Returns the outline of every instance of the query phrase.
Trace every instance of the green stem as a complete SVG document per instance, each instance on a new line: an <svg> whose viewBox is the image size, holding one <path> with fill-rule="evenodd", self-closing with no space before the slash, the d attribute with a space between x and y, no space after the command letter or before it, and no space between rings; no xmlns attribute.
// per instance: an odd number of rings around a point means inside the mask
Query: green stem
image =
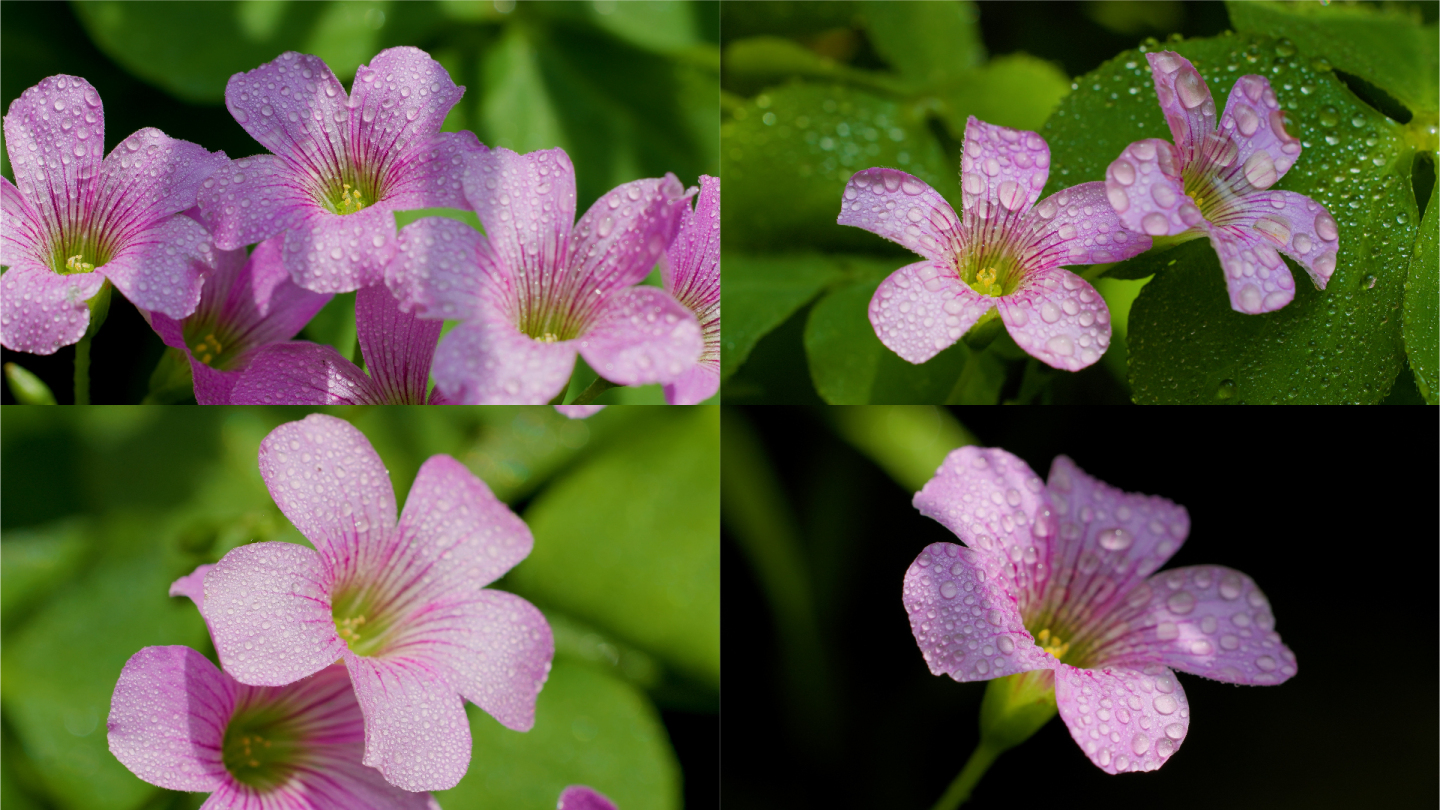
<svg viewBox="0 0 1440 810"><path fill-rule="evenodd" d="M988 769L1002 752L982 740L977 746L963 768L934 806L933 810L953 810L968 800L974 788Z"/></svg>
<svg viewBox="0 0 1440 810"><path fill-rule="evenodd" d="M602 377L597 377L595 381L583 391L570 404L577 405L591 404L602 393L612 388L619 387L614 383L607 380Z"/></svg>
<svg viewBox="0 0 1440 810"><path fill-rule="evenodd" d="M74 367L74 405L90 405L90 389L89 372L90 359L91 335L89 332L75 344Z"/></svg>

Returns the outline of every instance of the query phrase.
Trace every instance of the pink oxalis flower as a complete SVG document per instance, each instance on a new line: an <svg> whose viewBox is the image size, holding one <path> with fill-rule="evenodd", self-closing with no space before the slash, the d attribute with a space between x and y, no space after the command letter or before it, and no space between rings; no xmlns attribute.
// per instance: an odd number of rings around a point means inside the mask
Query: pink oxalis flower
<svg viewBox="0 0 1440 810"><path fill-rule="evenodd" d="M859 172L847 183L838 222L872 231L924 256L926 260L902 267L880 284L869 306L869 317L881 342L910 363L922 363L952 344L995 309L1015 342L1030 355L1055 368L1077 370L1097 362L1110 343L1111 323L1106 303L1088 282L1061 266L1116 262L1148 251L1152 240L1123 226L1106 199L1104 184L1097 181L1065 189L1035 204L1048 177L1049 147L1037 133L990 125L971 116L966 126L961 166L963 213L959 218L946 200L920 179L894 169L874 168Z"/></svg>
<svg viewBox="0 0 1440 810"><path fill-rule="evenodd" d="M583 419L593 415L606 407L605 405L555 405L556 411L570 419Z"/></svg>
<svg viewBox="0 0 1440 810"><path fill-rule="evenodd" d="M510 729L527 730L533 726L536 696L549 673L554 637L538 609L512 594L484 587L526 557L534 544L529 529L478 479L450 456L434 455L420 468L399 521L388 473L364 435L342 420L314 413L300 421L281 425L260 444L259 470L279 508L316 549L280 542L255 543L232 550L204 576L204 599L218 654L226 672L242 683L260 686L288 685L343 659L365 719L365 765L377 768L391 784L412 791L448 789L459 781L470 763L471 739L462 700L470 700Z"/></svg>
<svg viewBox="0 0 1440 810"><path fill-rule="evenodd" d="M107 279L136 306L180 319L193 313L199 300L203 276L214 264L211 240L204 227L180 213L194 206L198 187L226 158L192 143L171 138L155 128L143 128L121 141L103 161L104 113L99 93L83 78L61 75L48 77L13 101L4 119L5 141L17 184L0 178L0 227L6 270L0 282L0 343L13 350L46 355L82 339L90 323L87 302L99 293Z"/></svg>
<svg viewBox="0 0 1440 810"><path fill-rule="evenodd" d="M681 227L662 259L662 275L664 287L674 298L692 311L700 323L705 347L699 359L676 380L663 386L666 400L671 405L696 404L713 396L719 389L720 329L720 178L701 175L700 190L694 211L685 210Z"/></svg>
<svg viewBox="0 0 1440 810"><path fill-rule="evenodd" d="M1147 53L1158 97L1175 143L1149 138L1130 144L1106 171L1107 196L1125 226L1155 237L1195 238L1207 234L1222 264L1233 310L1253 314L1279 310L1294 298L1294 282L1277 249L1304 266L1318 289L1324 289L1335 269L1338 249L1338 223L1323 206L1305 195L1271 188L1294 164L1301 152L1301 142L1286 131L1284 116L1267 79L1257 75L1240 76L1233 87L1217 129L1215 104L1207 84L1188 60L1173 52Z"/></svg>
<svg viewBox="0 0 1440 810"><path fill-rule="evenodd" d="M427 395L432 360L443 324L439 321L426 321L400 311L398 303L382 283L358 290L355 301L357 340L370 375L330 346L303 341L273 344L260 350L234 389L231 404L444 404L438 388Z"/></svg>
<svg viewBox="0 0 1440 810"><path fill-rule="evenodd" d="M290 340L333 296L307 291L292 282L281 261L281 236L260 243L247 257L245 249L216 251L216 270L206 278L195 313L178 320L159 312L147 313L151 326L168 346L184 351L191 367L194 391L198 404L229 404L232 391L259 350L266 346Z"/></svg>
<svg viewBox="0 0 1440 810"><path fill-rule="evenodd" d="M604 795L587 786L579 785L566 787L559 798L557 810L616 810L616 806Z"/></svg>
<svg viewBox="0 0 1440 810"><path fill-rule="evenodd" d="M470 156L464 190L485 229L485 236L455 220L429 216L402 229L398 253L386 269L386 281L407 310L414 306L422 317L461 320L441 341L433 369L438 386L451 401L467 404L545 404L564 389L579 353L600 376L621 386L673 382L693 366L704 346L696 315L661 288L638 286L676 235L689 198L675 175L631 181L606 193L576 222L574 168L563 149L544 150L522 155L499 148Z"/></svg>
<svg viewBox="0 0 1440 810"><path fill-rule="evenodd" d="M1042 482L1023 461L1003 450L963 447L953 452L914 499L915 508L946 526L967 544L935 543L924 550L906 573L903 598L915 637L931 671L965 683L1043 669L1052 673L1058 711L1075 741L1095 765L1110 773L1158 769L1179 747L1188 732L1190 710L1174 669L1233 684L1279 684L1297 673L1296 659L1274 630L1275 620L1266 597L1246 574L1219 566L1195 566L1154 573L1179 549L1190 529L1186 510L1163 498L1121 492L1088 476L1064 455L1054 459L1048 482Z"/></svg>
<svg viewBox="0 0 1440 810"><path fill-rule="evenodd" d="M387 783L379 772L360 763L364 748L364 718L344 666L334 664L287 686L249 686L238 682L193 649L183 646L145 647L127 662L116 685L107 724L109 748L119 761L146 782L174 790L211 793L204 810L440 810L430 794L409 792ZM173 584L169 593L191 597L204 615L202 581L207 564Z"/></svg>
<svg viewBox="0 0 1440 810"><path fill-rule="evenodd" d="M349 95L327 65L317 57L289 52L249 72L232 76L226 88L226 105L241 126L272 153L232 161L205 182L198 197L201 214L221 249L235 249L284 232L283 262L294 280L302 287L319 292L347 292L381 281L383 266L395 251L396 229L394 211L431 207L466 207L462 185L465 155L485 149L471 132L441 133L445 116L463 94L442 67L417 47L397 47L380 52L368 66L359 66Z"/></svg>

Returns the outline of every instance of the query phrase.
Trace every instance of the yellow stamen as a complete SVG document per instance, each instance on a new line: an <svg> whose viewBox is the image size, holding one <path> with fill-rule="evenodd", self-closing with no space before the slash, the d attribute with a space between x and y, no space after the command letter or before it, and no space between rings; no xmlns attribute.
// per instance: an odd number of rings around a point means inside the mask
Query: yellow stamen
<svg viewBox="0 0 1440 810"><path fill-rule="evenodd" d="M214 358L219 356L223 351L223 346L212 332L192 348L194 354L196 354L202 363L209 365Z"/></svg>
<svg viewBox="0 0 1440 810"><path fill-rule="evenodd" d="M997 271L992 268L984 268L977 273L975 282L970 285L975 291L983 295L998 297L1002 295L1003 291L997 279Z"/></svg>
<svg viewBox="0 0 1440 810"><path fill-rule="evenodd" d="M94 269L94 264L83 262L83 256L78 254L67 258L66 267L72 272L92 272Z"/></svg>
<svg viewBox="0 0 1440 810"><path fill-rule="evenodd" d="M348 643L353 642L357 642L362 638L358 631L361 626L365 624L366 619L363 615L357 617L342 619L337 623L337 633Z"/></svg>
<svg viewBox="0 0 1440 810"><path fill-rule="evenodd" d="M351 184L343 184L343 188L338 207L339 209L338 213L343 215L357 212L366 207L367 203L361 193L358 189L352 189Z"/></svg>
<svg viewBox="0 0 1440 810"><path fill-rule="evenodd" d="M543 342L550 343L558 342L559 338L558 335L550 332L545 332L538 339Z"/></svg>
<svg viewBox="0 0 1440 810"><path fill-rule="evenodd" d="M1046 652L1058 659L1062 659L1071 646L1069 642L1064 642L1057 636L1053 636L1048 627L1040 631L1035 637L1037 642L1042 648Z"/></svg>

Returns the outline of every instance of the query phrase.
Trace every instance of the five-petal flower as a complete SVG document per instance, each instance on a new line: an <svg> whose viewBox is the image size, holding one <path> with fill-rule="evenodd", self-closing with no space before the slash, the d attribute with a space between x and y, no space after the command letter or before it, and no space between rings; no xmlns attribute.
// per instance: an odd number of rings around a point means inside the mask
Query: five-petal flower
<svg viewBox="0 0 1440 810"><path fill-rule="evenodd" d="M869 306L870 319L881 342L911 363L922 363L952 344L994 309L1016 343L1029 354L1053 367L1075 371L1095 363L1108 347L1111 333L1110 314L1103 299L1088 282L1061 266L1116 262L1149 250L1151 239L1124 227L1106 200L1103 182L1084 183L1061 191L1035 204L1049 174L1049 147L1037 133L990 125L971 116L966 126L961 166L963 215L957 218L950 204L924 182L897 169L871 168L855 174L846 186L838 223L867 229L924 256L927 260L902 267L880 284Z"/></svg>
<svg viewBox="0 0 1440 810"><path fill-rule="evenodd" d="M103 161L104 117L100 95L85 79L60 74L45 79L12 102L4 120L4 134L16 184L0 178L0 230L7 269L0 282L0 343L14 350L46 355L82 339L91 320L86 302L97 295L107 279L138 307L181 318L193 313L199 300L203 275L214 265L211 240L204 227L180 213L195 205L198 187L226 158L192 143L171 138L155 128L143 128L121 141Z"/></svg>
<svg viewBox="0 0 1440 810"><path fill-rule="evenodd" d="M1294 164L1301 152L1301 142L1287 132L1283 113L1268 80L1259 75L1243 75L1235 82L1217 130L1214 101L1205 80L1188 60L1172 51L1147 53L1157 94L1175 143L1149 138L1131 143L1106 171L1107 196L1125 226L1153 236L1209 237L1223 268L1233 310L1253 314L1279 310L1294 298L1294 282L1277 249L1304 266L1318 289L1324 289L1335 268L1338 249L1338 223L1322 205L1305 195L1272 188Z"/></svg>
<svg viewBox="0 0 1440 810"><path fill-rule="evenodd" d="M1279 684L1297 673L1296 657L1281 641L1266 597L1249 577L1232 569L1207 564L1155 573L1180 548L1190 528L1187 510L1163 498L1121 492L1087 475L1065 456L1054 459L1048 482L1042 482L1023 461L1003 450L965 447L950 453L936 475L913 499L918 510L946 526L967 544L932 543L906 572L903 597L914 635L931 672L974 682L1034 670L1052 670L1059 713L1077 744L1095 764L1110 773L1158 768L1179 748L1190 726L1189 706L1172 668L1235 684Z"/></svg>
<svg viewBox="0 0 1440 810"><path fill-rule="evenodd" d="M694 212L686 209L680 229L662 259L662 276L665 289L695 314L702 328L704 348L700 358L676 380L663 386L668 404L696 404L713 396L719 388L720 335L720 179L703 174L700 178L700 190Z"/></svg>
<svg viewBox="0 0 1440 810"><path fill-rule="evenodd" d="M342 420L315 413L300 421L281 425L261 443L259 460L262 475L279 508L316 549L280 542L255 543L232 550L204 576L204 601L224 670L243 684L278 686L309 676L343 658L365 718L365 764L379 769L388 781L409 791L452 788L466 772L470 757L470 733L462 699L472 701L510 729L527 730L533 725L536 697L548 674L554 642L545 617L524 599L486 586L527 556L533 543L529 529L478 479L450 456L435 455L421 467L399 521L388 473L364 435Z"/></svg>

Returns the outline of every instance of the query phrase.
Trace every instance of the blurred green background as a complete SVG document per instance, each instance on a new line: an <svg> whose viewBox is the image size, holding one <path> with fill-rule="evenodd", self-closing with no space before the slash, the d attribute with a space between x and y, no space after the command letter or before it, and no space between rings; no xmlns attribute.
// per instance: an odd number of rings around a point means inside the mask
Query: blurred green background
<svg viewBox="0 0 1440 810"><path fill-rule="evenodd" d="M431 53L467 91L445 122L445 131L472 129L486 146L502 146L521 152L562 146L576 165L577 211L582 213L602 193L623 182L673 172L689 187L703 174L719 175L719 10L717 2L539 2L435 0L392 2L229 0L222 2L104 2L67 3L0 2L0 107L45 77L61 73L83 76L97 88L105 105L107 151L138 128L150 126L236 158L264 152L222 106L228 76L254 68L290 49L322 56L347 86L356 68L385 48L410 44ZM131 305L117 295L92 353L92 402L138 403L150 388L150 375L165 349ZM353 295L340 295L299 337L333 345L347 358L354 350ZM70 399L73 348L45 357L4 351L3 362L17 362L45 380L62 404ZM607 391L608 401L664 401L657 385L637 396L633 390ZM0 172L13 181L7 158L0 158Z"/></svg>
<svg viewBox="0 0 1440 810"><path fill-rule="evenodd" d="M475 747L469 772L457 788L436 795L446 810L553 808L563 786L590 783L628 810L718 807L719 574L719 409L612 407L586 420L568 420L550 408L355 408L317 409L347 419L369 438L387 467L400 505L421 463L436 452L458 458L527 521L536 538L534 552L495 586L522 595L542 609L556 634L555 665L539 699L535 729L513 733L467 703ZM0 430L0 527L0 644L0 733L0 803L8 810L195 810L205 796L164 791L135 777L107 752L105 721L114 684L125 661L145 645L187 644L216 660L202 621L188 600L166 596L170 582L243 543L272 540L306 543L273 504L256 468L258 444L271 430L310 411L300 408L93 407L76 409L6 408Z"/></svg>

